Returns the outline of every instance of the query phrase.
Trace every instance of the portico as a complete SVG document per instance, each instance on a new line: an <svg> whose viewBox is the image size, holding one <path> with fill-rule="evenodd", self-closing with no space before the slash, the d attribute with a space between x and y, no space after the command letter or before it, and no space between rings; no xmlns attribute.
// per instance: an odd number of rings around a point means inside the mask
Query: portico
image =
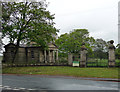
<svg viewBox="0 0 120 92"><path fill-rule="evenodd" d="M58 61L58 49L56 45L51 43L50 44L49 42L48 47L49 45L48 50L47 50L42 51L42 54L41 52L39 56L39 60L40 62L51 63L56 63L54 62Z"/></svg>

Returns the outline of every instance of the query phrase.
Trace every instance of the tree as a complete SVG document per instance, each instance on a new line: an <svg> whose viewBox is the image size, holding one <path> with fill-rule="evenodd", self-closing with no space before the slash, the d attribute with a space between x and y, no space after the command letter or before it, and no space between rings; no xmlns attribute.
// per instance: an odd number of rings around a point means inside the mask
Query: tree
<svg viewBox="0 0 120 92"><path fill-rule="evenodd" d="M46 47L46 44L54 39L52 35L55 34L57 34L58 30L54 27L54 21L53 23L54 15L51 15L49 11L46 10L47 6L47 3L45 1L41 1L39 2L18 2L20 3L12 2L2 2L2 31L3 37L8 37L10 39L10 43L16 43L16 49L15 54L16 54L21 41L29 42L32 41L36 42L37 44L38 45L44 48Z"/></svg>
<svg viewBox="0 0 120 92"><path fill-rule="evenodd" d="M115 53L117 59L120 59L120 44L117 44L116 48Z"/></svg>
<svg viewBox="0 0 120 92"><path fill-rule="evenodd" d="M3 46L2 38L0 36L0 53L2 53L2 52L3 48L2 50Z"/></svg>
<svg viewBox="0 0 120 92"><path fill-rule="evenodd" d="M59 47L59 49L63 54L63 52L67 54L68 53L74 53L79 54L82 43L84 42L87 44L85 44L88 49L88 52L92 52L92 48L89 46L92 46L94 42L94 38L93 37L89 37L89 33L87 29L76 29L72 31L68 34L69 33L66 33L62 35L55 41L56 45L60 46Z"/></svg>
<svg viewBox="0 0 120 92"><path fill-rule="evenodd" d="M101 58L99 59L106 58L107 58L108 48L108 44L105 40L101 39L96 39L94 45L94 49L93 47L94 51L94 57L97 58Z"/></svg>

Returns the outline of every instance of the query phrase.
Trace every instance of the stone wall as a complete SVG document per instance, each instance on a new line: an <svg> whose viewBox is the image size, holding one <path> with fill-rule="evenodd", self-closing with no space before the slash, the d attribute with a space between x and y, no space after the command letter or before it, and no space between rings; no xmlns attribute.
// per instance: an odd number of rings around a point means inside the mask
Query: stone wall
<svg viewBox="0 0 120 92"><path fill-rule="evenodd" d="M24 48L20 48L19 47L18 52L16 55L15 62L13 63L25 63L26 59L25 49ZM19 57L19 58L18 59L18 57Z"/></svg>

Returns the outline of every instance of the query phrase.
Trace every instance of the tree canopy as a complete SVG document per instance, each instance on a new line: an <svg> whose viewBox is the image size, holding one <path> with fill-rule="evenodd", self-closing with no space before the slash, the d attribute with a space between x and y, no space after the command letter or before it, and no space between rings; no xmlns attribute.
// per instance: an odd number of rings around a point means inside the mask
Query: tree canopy
<svg viewBox="0 0 120 92"><path fill-rule="evenodd" d="M119 59L120 59L120 44L117 44L115 52L116 54L116 58Z"/></svg>
<svg viewBox="0 0 120 92"><path fill-rule="evenodd" d="M67 56L68 53L72 53L76 54L74 53L79 54L80 52L82 43L84 42L88 52L87 54L87 58L100 58L100 59L104 58L108 58L108 43L110 42L107 42L104 40L100 38L101 39L94 39L94 38L89 36L89 33L87 29L76 29L74 30L69 33L62 34L56 41L56 45L60 46L59 47L60 53L59 55L62 56ZM118 52L119 52L119 50L115 51Z"/></svg>
<svg viewBox="0 0 120 92"><path fill-rule="evenodd" d="M51 14L47 9L46 11L47 5L48 4L44 1L39 1L41 2L17 2L19 3L13 2L2 2L2 33L2 37L8 37L11 43L17 43L17 45L18 47L21 41L28 42L32 41L37 43L37 45L45 47L47 43L53 40L55 38L51 35L55 34L56 35L58 31L54 26L55 23L53 22L54 16L54 14Z"/></svg>
<svg viewBox="0 0 120 92"><path fill-rule="evenodd" d="M94 48L93 47L94 54L94 58L101 58L99 59L106 58L107 60L108 56L108 45L109 41L108 44L105 40L101 39L95 39Z"/></svg>
<svg viewBox="0 0 120 92"><path fill-rule="evenodd" d="M0 55L2 53L3 47L3 42L1 36L0 38Z"/></svg>
<svg viewBox="0 0 120 92"><path fill-rule="evenodd" d="M89 52L91 52L92 48L91 50L92 45L94 42L95 41L93 37L89 37L89 33L87 29L76 29L70 32L71 33L66 33L62 35L57 39L55 43L59 46L59 50L62 52L67 53L79 53L82 43L84 42L87 44L85 44L88 49Z"/></svg>
<svg viewBox="0 0 120 92"><path fill-rule="evenodd" d="M53 19L55 18L53 13L52 15L46 8L47 8L47 4L45 0L43 0L39 2L6 2L2 2L2 37L8 37L10 41L10 43L16 43L16 47L14 52L14 56L12 62L13 63L16 57L17 52L21 42L27 43L34 42L35 42L37 46L41 46L41 48L45 49L47 47L47 43L54 40L54 39L53 35L57 35L58 30L54 27L54 24Z"/></svg>

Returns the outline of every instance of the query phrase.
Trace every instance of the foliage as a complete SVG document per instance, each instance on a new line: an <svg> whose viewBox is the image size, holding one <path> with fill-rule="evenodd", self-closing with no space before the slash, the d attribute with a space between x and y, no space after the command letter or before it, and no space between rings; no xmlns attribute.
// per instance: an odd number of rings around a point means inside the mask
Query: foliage
<svg viewBox="0 0 120 92"><path fill-rule="evenodd" d="M47 47L47 43L54 40L53 34L54 35L56 35L58 31L54 26L54 21L53 23L54 15L51 15L49 11L46 10L47 6L46 2L45 1L41 1L39 2L17 2L19 3L13 2L2 2L2 35L3 39L4 37L8 37L10 41L10 43L16 43L16 46L13 59L12 62L13 63L16 57L17 51L18 53L18 48L20 44L21 41L25 42L30 43L31 41L36 43L37 46L42 46L40 47L45 48Z"/></svg>
<svg viewBox="0 0 120 92"><path fill-rule="evenodd" d="M68 63L68 59L64 56L65 57L60 57L59 59L59 63Z"/></svg>
<svg viewBox="0 0 120 92"><path fill-rule="evenodd" d="M84 42L87 44L85 44L88 49L88 52L91 52L92 50L93 49L89 46L92 46L94 42L94 38L93 37L89 37L89 33L87 29L76 29L70 32L71 33L66 33L62 35L55 41L56 45L60 46L59 47L60 52L63 54L64 52L64 54L69 53L79 53L82 43Z"/></svg>
<svg viewBox="0 0 120 92"><path fill-rule="evenodd" d="M2 50L3 43L1 37L0 38L0 53Z"/></svg>
<svg viewBox="0 0 120 92"><path fill-rule="evenodd" d="M96 39L95 42L94 47L94 51L100 50L99 51L107 52L108 50L108 45L106 41L102 39Z"/></svg>
<svg viewBox="0 0 120 92"><path fill-rule="evenodd" d="M52 35L59 31L54 27L54 21L53 23L54 15L51 15L49 11L46 10L47 6L47 3L45 1L41 1L39 2L18 2L20 3L12 2L2 2L2 29L3 37L7 37L9 38L11 43L16 43L17 41L17 46L19 46L20 42L23 41L28 42L33 41L37 43L37 45L45 47L46 43L49 42L54 39Z"/></svg>
<svg viewBox="0 0 120 92"><path fill-rule="evenodd" d="M117 47L115 51L116 57L118 59L120 59L120 44L119 44L115 47Z"/></svg>
<svg viewBox="0 0 120 92"><path fill-rule="evenodd" d="M58 44L59 48L59 56L62 56L67 57L68 52L69 53L73 53L78 55L81 49L81 46L83 42L85 42L85 46L86 46L88 52L87 54L87 58L92 58L107 59L108 57L108 50L109 42L104 41L106 40L100 39L94 39L93 37L89 37L89 33L87 29L76 29L74 30L69 33L62 34L55 42L57 46ZM116 56L119 56L120 49L118 47L116 50Z"/></svg>
<svg viewBox="0 0 120 92"><path fill-rule="evenodd" d="M104 59L102 58L107 59L108 55L108 44L105 40L101 39L96 39L93 47L95 48L93 48L94 54L94 58L97 58Z"/></svg>

